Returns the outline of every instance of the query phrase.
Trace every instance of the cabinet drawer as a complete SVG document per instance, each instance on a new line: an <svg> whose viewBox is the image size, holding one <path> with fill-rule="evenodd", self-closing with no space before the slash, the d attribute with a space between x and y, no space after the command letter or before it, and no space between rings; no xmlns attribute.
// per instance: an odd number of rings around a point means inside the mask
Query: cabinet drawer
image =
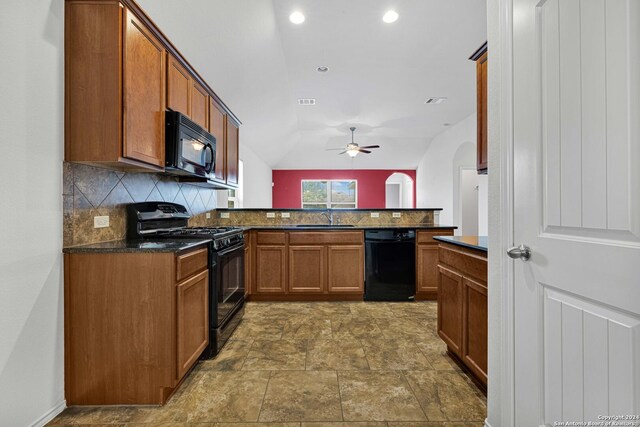
<svg viewBox="0 0 640 427"><path fill-rule="evenodd" d="M286 237L285 232L257 232L256 243L259 245L285 245L286 241Z"/></svg>
<svg viewBox="0 0 640 427"><path fill-rule="evenodd" d="M176 266L177 281L180 281L206 268L208 263L208 249L206 248L201 249L177 256L177 268Z"/></svg>
<svg viewBox="0 0 640 427"><path fill-rule="evenodd" d="M326 232L322 231L318 232L308 232L304 231L296 232L290 232L289 241L291 245L328 244L351 244L363 244L364 239L362 231L334 231Z"/></svg>
<svg viewBox="0 0 640 427"><path fill-rule="evenodd" d="M453 235L453 231L448 229L443 230L423 231L417 231L417 244L433 243L437 243L439 242L433 239L436 236L448 236Z"/></svg>
<svg viewBox="0 0 640 427"><path fill-rule="evenodd" d="M459 271L464 272L465 276L476 279L481 283L486 284L488 270L486 257L458 250L456 246L445 244L439 244L439 261L441 264L445 264Z"/></svg>

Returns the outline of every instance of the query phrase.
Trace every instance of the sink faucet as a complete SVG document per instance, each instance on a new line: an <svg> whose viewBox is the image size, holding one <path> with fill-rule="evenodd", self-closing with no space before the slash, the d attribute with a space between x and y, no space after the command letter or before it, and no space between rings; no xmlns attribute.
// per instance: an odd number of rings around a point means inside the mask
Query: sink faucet
<svg viewBox="0 0 640 427"><path fill-rule="evenodd" d="M329 221L329 225L333 225L334 224L333 211L329 210L330 211L324 211L320 214L323 216Z"/></svg>

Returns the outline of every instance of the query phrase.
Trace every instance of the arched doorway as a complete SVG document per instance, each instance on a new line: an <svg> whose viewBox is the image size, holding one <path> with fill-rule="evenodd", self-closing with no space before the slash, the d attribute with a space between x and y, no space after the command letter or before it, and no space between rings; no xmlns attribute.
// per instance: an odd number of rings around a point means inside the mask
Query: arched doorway
<svg viewBox="0 0 640 427"><path fill-rule="evenodd" d="M406 174L397 172L390 175L385 182L385 207L390 209L397 208L414 208L414 182L412 178Z"/></svg>

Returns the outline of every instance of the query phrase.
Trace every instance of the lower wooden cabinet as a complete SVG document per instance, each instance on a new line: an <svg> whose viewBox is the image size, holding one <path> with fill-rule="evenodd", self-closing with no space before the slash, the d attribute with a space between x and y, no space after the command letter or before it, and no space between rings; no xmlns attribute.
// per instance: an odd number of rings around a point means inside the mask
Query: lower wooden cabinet
<svg viewBox="0 0 640 427"><path fill-rule="evenodd" d="M328 253L328 292L333 293L364 293L364 247L352 245L344 246L334 246L327 247Z"/></svg>
<svg viewBox="0 0 640 427"><path fill-rule="evenodd" d="M300 292L305 293L313 292L318 293L323 293L326 289L326 248L322 246L289 246L289 253L288 290L291 294Z"/></svg>
<svg viewBox="0 0 640 427"><path fill-rule="evenodd" d="M65 397L68 405L163 405L208 344L208 330L209 290L206 247L182 254L154 252L85 253L75 252L65 254Z"/></svg>
<svg viewBox="0 0 640 427"><path fill-rule="evenodd" d="M251 261L251 300L361 300L364 292L364 235L362 231L265 231L257 230L252 232L250 253L255 255Z"/></svg>
<svg viewBox="0 0 640 427"><path fill-rule="evenodd" d="M449 351L483 384L487 385L488 311L487 261L486 252L465 248L451 244L441 243L439 249L438 282L438 334L447 345Z"/></svg>
<svg viewBox="0 0 640 427"><path fill-rule="evenodd" d="M462 350L463 321L463 292L462 285L463 279L461 275L441 266L438 266L439 276L438 315L438 332L440 337L446 342L449 349L459 356L461 356Z"/></svg>
<svg viewBox="0 0 640 427"><path fill-rule="evenodd" d="M176 311L177 317L177 379L182 378L196 361L209 342L209 312L208 308L209 282L208 270L205 270L193 277L177 285L177 307Z"/></svg>
<svg viewBox="0 0 640 427"><path fill-rule="evenodd" d="M265 293L282 293L286 291L286 277L287 271L286 267L287 259L286 246L263 246L257 245L255 253L255 274L256 294Z"/></svg>
<svg viewBox="0 0 640 427"><path fill-rule="evenodd" d="M417 232L416 255L416 300L434 300L438 298L438 242L432 238L438 236L448 236L453 235L453 229L440 229L436 230L420 230Z"/></svg>

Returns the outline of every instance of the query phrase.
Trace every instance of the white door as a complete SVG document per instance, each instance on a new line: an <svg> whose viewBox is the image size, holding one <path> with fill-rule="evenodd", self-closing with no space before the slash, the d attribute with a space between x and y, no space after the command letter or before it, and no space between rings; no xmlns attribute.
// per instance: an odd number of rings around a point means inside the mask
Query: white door
<svg viewBox="0 0 640 427"><path fill-rule="evenodd" d="M515 423L518 427L548 425L561 421L597 421L600 415L640 415L640 0L514 0L513 8L514 243L529 245L532 253L530 261L514 260L515 328Z"/></svg>

